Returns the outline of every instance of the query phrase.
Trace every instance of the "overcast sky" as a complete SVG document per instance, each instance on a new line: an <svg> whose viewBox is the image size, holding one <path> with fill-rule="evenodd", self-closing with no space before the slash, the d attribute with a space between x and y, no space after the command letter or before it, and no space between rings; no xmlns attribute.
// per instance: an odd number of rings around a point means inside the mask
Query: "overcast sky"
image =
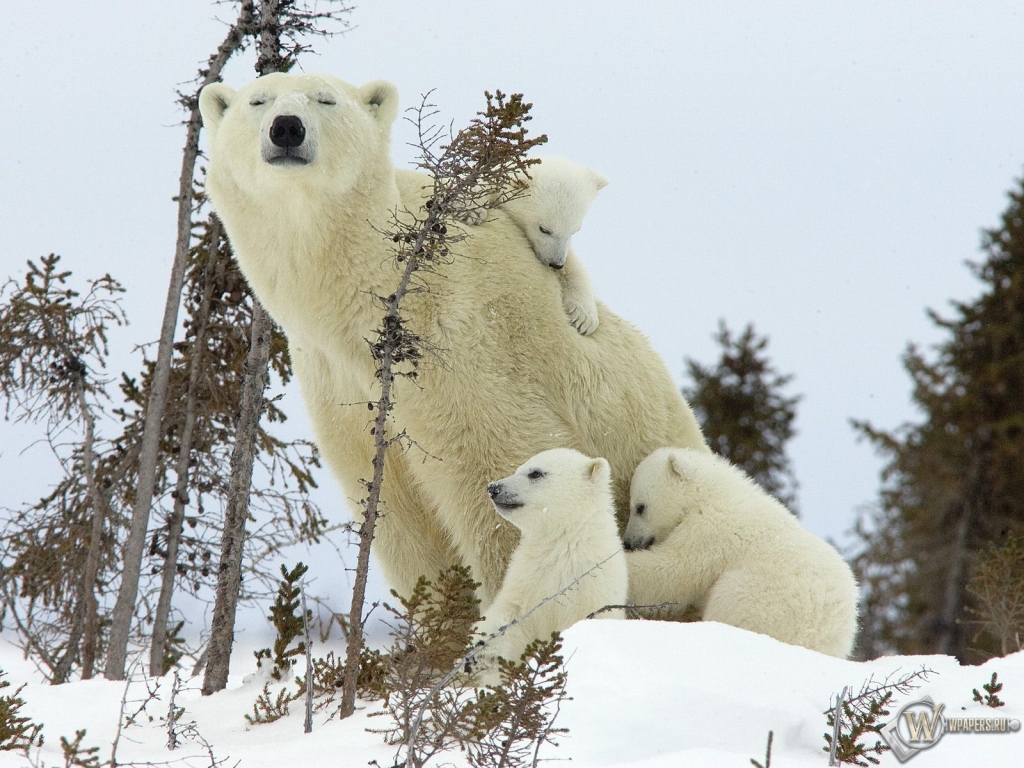
<svg viewBox="0 0 1024 768"><path fill-rule="evenodd" d="M792 451L803 521L815 533L838 537L851 526L856 508L877 498L879 461L848 425L853 416L887 428L916 417L899 357L910 339L929 345L942 337L924 314L979 291L963 261L978 257L979 229L995 225L1024 162L1024 7L1018 2L606 2L395 0L363 3L351 13L351 31L315 45L321 55L302 58L303 70L329 72L356 84L381 77L395 82L408 108L430 89L443 118L462 126L483 104L484 89L521 92L534 104L532 129L550 136L545 153L564 155L598 169L610 179L574 242L602 300L648 335L680 383L686 356L712 363L718 351L710 338L720 318L737 330L749 321L770 338L770 356L781 372L796 374L789 392L803 394ZM174 87L191 78L222 38L232 7L200 0L76 3L35 1L6 7L0 67L5 74L3 150L0 154L0 278L22 274L24 261L54 251L82 278L109 272L125 284L131 328L114 336L114 371L139 369L130 347L157 337L174 244L174 202L183 136ZM0 421L0 506L27 501L55 480L41 445L18 456L30 433ZM399 166L411 162L412 127L398 123L393 152ZM233 61L225 80L237 88L252 79L252 55ZM296 389L285 400L296 434L309 435ZM338 493L325 471L323 504L338 510Z"/></svg>

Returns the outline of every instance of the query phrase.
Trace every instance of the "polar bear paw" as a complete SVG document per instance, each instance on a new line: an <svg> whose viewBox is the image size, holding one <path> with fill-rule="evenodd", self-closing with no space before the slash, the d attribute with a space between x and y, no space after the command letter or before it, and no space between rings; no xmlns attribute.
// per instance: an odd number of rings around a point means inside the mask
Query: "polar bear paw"
<svg viewBox="0 0 1024 768"><path fill-rule="evenodd" d="M592 299L583 299L574 296L567 292L563 297L563 306L572 326L582 335L587 336L592 334L598 328L599 320L596 302Z"/></svg>
<svg viewBox="0 0 1024 768"><path fill-rule="evenodd" d="M477 651L465 663L464 672L472 678L475 685L479 687L493 686L500 684L500 666L499 662L500 656L483 648L482 640L478 645Z"/></svg>

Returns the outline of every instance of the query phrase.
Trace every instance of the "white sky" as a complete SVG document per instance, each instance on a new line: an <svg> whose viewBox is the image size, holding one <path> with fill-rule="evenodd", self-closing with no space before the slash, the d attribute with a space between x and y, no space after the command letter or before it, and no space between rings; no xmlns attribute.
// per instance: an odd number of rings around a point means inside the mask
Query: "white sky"
<svg viewBox="0 0 1024 768"><path fill-rule="evenodd" d="M356 84L383 77L396 83L408 108L430 89L444 119L461 126L483 104L484 89L524 93L534 104L533 130L551 137L545 151L592 165L610 178L574 243L605 303L648 334L679 382L686 355L710 363L717 354L711 338L720 317L737 330L749 321L770 338L770 355L780 371L797 375L790 391L803 394L792 450L804 522L816 533L836 537L850 527L856 507L877 497L879 461L847 425L851 416L889 427L915 417L900 357L909 339L931 344L941 337L925 316L927 306L945 311L951 298L968 299L979 289L962 262L978 256L979 229L995 225L1024 160L1024 10L1018 2L714 2L391 1L361 3L350 17L356 26L342 37L314 43L322 55L302 59L305 71L328 71ZM116 335L114 372L139 369L130 346L157 337L174 243L174 204L183 135L173 89L190 78L222 38L231 9L206 1L73 3L36 1L6 7L0 70L5 71L3 149L0 153L0 278L22 274L24 261L55 250L81 278L109 272L126 284L131 329ZM42 446L18 457L28 433L0 421L0 504L14 506L33 497L55 479ZM393 145L397 163L409 163L412 128L399 122ZM226 81L237 87L252 79L250 54L231 65ZM308 434L296 390L285 401L297 434ZM325 472L323 504L337 507L337 490Z"/></svg>

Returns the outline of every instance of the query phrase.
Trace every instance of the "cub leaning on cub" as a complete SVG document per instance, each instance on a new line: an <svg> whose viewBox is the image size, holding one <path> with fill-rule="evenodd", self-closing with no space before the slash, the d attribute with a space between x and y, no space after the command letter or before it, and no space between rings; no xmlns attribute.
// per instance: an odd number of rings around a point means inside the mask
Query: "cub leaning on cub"
<svg viewBox="0 0 1024 768"><path fill-rule="evenodd" d="M572 449L551 449L530 458L510 477L489 484L487 490L496 511L521 531L520 541L511 558L501 589L476 630L485 638L513 621L518 621L493 639L479 658L482 681L495 682L494 656L518 661L526 646L535 639L545 639L606 606L623 605L627 595L627 575L625 557L617 529L608 462L602 458L590 458ZM600 613L599 618L624 618L621 607Z"/></svg>
<svg viewBox="0 0 1024 768"><path fill-rule="evenodd" d="M766 634L779 640L839 657L847 657L853 648L857 625L858 588L851 570L834 548L802 528L791 513L736 467L716 455L677 448L660 448L636 468L631 489L631 512L625 535L629 573L629 603L637 606L676 603L669 611L678 618L691 605L701 611L702 618Z"/></svg>

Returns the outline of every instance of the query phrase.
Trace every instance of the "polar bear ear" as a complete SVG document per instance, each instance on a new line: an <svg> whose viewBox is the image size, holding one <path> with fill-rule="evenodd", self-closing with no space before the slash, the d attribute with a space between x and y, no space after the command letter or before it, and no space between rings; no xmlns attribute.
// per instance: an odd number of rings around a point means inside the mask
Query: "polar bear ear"
<svg viewBox="0 0 1024 768"><path fill-rule="evenodd" d="M599 457L591 460L586 473L589 478L594 481L609 481L611 474L609 463L603 458Z"/></svg>
<svg viewBox="0 0 1024 768"><path fill-rule="evenodd" d="M397 118L399 100L397 88L390 82L379 80L364 84L359 90L360 95L371 116L384 125L388 126Z"/></svg>
<svg viewBox="0 0 1024 768"><path fill-rule="evenodd" d="M681 480L687 480L687 471L682 461L678 455L674 453L670 453L668 457L668 461L670 473Z"/></svg>
<svg viewBox="0 0 1024 768"><path fill-rule="evenodd" d="M595 192L599 191L609 184L609 180L604 175L593 169L587 169L589 178L594 187Z"/></svg>
<svg viewBox="0 0 1024 768"><path fill-rule="evenodd" d="M225 112L231 103L236 93L233 89L222 83L217 82L206 85L201 91L199 101L199 107L202 117L203 124L207 131L212 135L219 126Z"/></svg>

